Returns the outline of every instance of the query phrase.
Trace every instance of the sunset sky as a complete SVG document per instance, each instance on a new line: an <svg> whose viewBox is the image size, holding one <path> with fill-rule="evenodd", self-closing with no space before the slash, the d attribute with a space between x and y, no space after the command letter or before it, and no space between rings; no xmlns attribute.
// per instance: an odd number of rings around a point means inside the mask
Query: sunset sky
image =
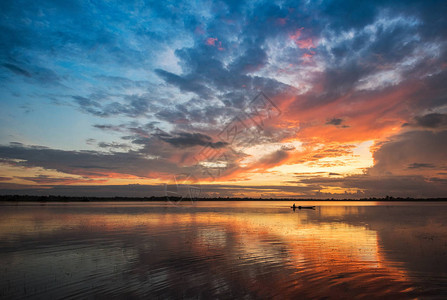
<svg viewBox="0 0 447 300"><path fill-rule="evenodd" d="M128 1L7 1L0 1L0 194L76 195L91 196L161 196L165 194L164 184L191 184L201 189L200 196L328 198L357 198L388 195L403 197L447 197L447 1L441 1Z"/></svg>

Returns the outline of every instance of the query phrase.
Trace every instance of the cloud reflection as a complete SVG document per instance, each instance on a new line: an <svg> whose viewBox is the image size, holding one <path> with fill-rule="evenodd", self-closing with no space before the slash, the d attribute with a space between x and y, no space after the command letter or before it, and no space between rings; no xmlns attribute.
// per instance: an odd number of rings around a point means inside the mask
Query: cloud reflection
<svg viewBox="0 0 447 300"><path fill-rule="evenodd" d="M0 224L0 261L4 263L7 281L1 281L1 291L6 295L63 297L75 293L86 295L92 286L103 295L121 297L150 295L165 298L192 297L296 297L319 298L337 295L341 297L364 296L405 298L419 295L424 278L439 278L430 285L441 284L442 265L433 266L435 261L441 262L445 232L441 217L446 207L434 207L427 215L431 223L425 224L415 213L415 207L404 207L399 210L387 207L337 206L322 206L314 211L291 212L275 204L256 207L235 205L217 206L212 203L188 207L173 207L156 204L130 204L54 205L23 207L4 207ZM408 216L417 217L408 223ZM26 278L20 274L32 274Z"/></svg>

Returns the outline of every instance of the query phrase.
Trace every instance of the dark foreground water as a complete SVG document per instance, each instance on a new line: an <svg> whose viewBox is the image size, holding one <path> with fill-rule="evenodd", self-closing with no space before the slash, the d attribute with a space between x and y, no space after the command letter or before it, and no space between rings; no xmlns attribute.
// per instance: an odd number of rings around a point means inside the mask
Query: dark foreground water
<svg viewBox="0 0 447 300"><path fill-rule="evenodd" d="M447 203L416 204L412 203L305 203L300 205L317 205L316 210L291 210L289 202L200 202L193 205L184 202L177 206L166 203L136 203L92 203L0 204L0 298L129 298L176 299L180 298L307 299L368 299L447 298Z"/></svg>

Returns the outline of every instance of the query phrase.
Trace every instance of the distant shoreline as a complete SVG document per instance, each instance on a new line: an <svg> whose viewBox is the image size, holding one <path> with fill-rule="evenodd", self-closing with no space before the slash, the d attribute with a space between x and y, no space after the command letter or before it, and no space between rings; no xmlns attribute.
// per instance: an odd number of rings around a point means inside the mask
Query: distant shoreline
<svg viewBox="0 0 447 300"><path fill-rule="evenodd" d="M154 197L156 196L148 197L85 197L63 196L41 196L19 195L0 195L0 202L169 202L192 201L188 198L180 198ZM413 202L411 201L420 202L443 202L447 201L447 198L413 198L391 197L386 197L382 198L338 199L333 198L319 199L315 199L309 198L305 199L293 198L231 198L227 197L223 198L199 198L191 199L194 201L282 201L301 202L320 201L339 202L343 201L362 202Z"/></svg>

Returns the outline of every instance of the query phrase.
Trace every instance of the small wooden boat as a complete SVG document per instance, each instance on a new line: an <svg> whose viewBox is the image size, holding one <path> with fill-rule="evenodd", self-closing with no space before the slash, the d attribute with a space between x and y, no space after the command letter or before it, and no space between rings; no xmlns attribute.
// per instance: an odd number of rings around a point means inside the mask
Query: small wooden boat
<svg viewBox="0 0 447 300"><path fill-rule="evenodd" d="M290 208L295 209L315 209L315 206L297 206L293 207L293 206Z"/></svg>

